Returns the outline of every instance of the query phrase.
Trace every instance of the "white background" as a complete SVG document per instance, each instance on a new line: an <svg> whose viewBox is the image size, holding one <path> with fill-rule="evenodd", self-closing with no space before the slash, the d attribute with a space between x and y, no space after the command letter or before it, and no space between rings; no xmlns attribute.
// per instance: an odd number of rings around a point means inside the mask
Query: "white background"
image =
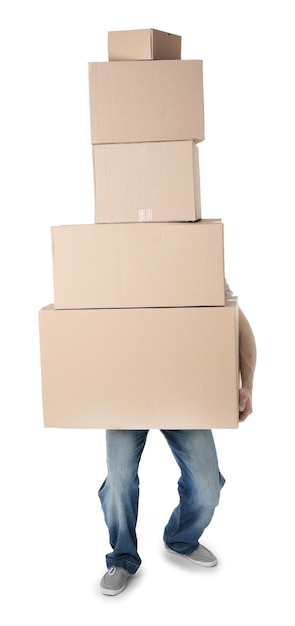
<svg viewBox="0 0 295 626"><path fill-rule="evenodd" d="M1 303L1 420L0 445L1 481L0 620L4 624L92 626L106 621L132 624L174 620L183 623L259 625L270 621L288 626L294 623L293 585L294 535L293 391L294 321L292 302L294 295L294 60L295 58L292 0L204 0L169 2L66 0L1 2L0 17L0 147L1 169L0 199ZM237 431L217 431L215 435L221 469L227 480L217 512L202 541L219 556L219 567L207 570L172 561L162 549L162 530L176 501L177 468L159 431L151 431L141 465L141 493L138 534L143 566L124 593L115 598L102 597L97 588L105 567L104 556L110 547L96 491L105 477L104 431L47 430L43 429L39 361L38 310L53 300L50 225L94 222L94 206L88 96L88 61L107 61L107 31L151 27L182 35L182 59L204 59L206 140L200 145L201 188L203 217L221 217L224 223L226 276L254 330L258 351L253 414Z"/></svg>

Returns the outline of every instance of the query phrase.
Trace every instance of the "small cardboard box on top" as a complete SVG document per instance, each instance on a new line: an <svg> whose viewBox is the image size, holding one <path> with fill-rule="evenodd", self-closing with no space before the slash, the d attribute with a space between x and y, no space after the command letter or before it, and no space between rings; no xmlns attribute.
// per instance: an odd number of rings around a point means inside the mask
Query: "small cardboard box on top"
<svg viewBox="0 0 295 626"><path fill-rule="evenodd" d="M54 293L54 305L55 309L143 307L204 306L223 306L225 301L223 226L220 220L203 220L193 223L92 224L70 225L52 227L52 246Z"/></svg>
<svg viewBox="0 0 295 626"><path fill-rule="evenodd" d="M231 299L222 307L56 310L50 305L39 312L42 386L44 425L48 427L79 428L139 429L165 428L170 429L237 428L239 411L238 398L239 377L238 360L238 308L236 299Z"/></svg>
<svg viewBox="0 0 295 626"><path fill-rule="evenodd" d="M93 156L95 199L95 223L153 221L162 222L185 221L195 221L201 219L201 202L198 147L194 141L182 141L150 142L113 144L99 144L93 145Z"/></svg>
<svg viewBox="0 0 295 626"><path fill-rule="evenodd" d="M153 62L142 61L89 62L90 123L92 144L109 143L129 143L156 141L191 140L201 143L204 139L203 64L201 60L158 60Z"/></svg>
<svg viewBox="0 0 295 626"><path fill-rule="evenodd" d="M108 32L108 55L109 61L132 60L150 60L173 59L181 59L181 36L154 29L138 29L136 30L112 31Z"/></svg>

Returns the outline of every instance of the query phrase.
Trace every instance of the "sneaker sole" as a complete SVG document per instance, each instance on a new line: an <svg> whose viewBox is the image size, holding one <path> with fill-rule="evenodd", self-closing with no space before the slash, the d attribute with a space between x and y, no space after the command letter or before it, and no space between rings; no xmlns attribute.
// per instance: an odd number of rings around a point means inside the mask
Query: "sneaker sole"
<svg viewBox="0 0 295 626"><path fill-rule="evenodd" d="M105 595L114 596L120 594L126 588L126 584L118 589L109 589L101 587L100 586L101 593Z"/></svg>

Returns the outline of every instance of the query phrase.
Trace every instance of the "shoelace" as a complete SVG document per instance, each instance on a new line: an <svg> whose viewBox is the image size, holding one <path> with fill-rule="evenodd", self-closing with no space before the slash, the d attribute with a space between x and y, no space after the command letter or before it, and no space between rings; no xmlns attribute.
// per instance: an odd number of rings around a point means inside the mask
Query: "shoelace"
<svg viewBox="0 0 295 626"><path fill-rule="evenodd" d="M109 574L110 576L114 575L116 571L116 567L112 566L109 570Z"/></svg>

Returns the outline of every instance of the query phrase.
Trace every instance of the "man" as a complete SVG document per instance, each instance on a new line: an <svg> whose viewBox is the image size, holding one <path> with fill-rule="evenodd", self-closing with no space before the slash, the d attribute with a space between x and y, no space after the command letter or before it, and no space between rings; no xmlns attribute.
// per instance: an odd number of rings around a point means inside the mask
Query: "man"
<svg viewBox="0 0 295 626"><path fill-rule="evenodd" d="M181 471L181 476L178 483L179 503L173 512L164 531L164 544L166 549L175 556L188 559L196 565L211 567L217 565L217 558L206 548L199 543L199 539L211 520L219 500L220 493L225 481L219 470L215 445L211 430L161 430ZM108 595L116 595L125 589L128 579L135 574L141 563L137 548L136 526L137 520L139 489L138 468L149 430L108 430L106 436L108 476L98 491L113 551L106 555L107 571L100 583L102 593ZM239 419L242 423L252 412L252 395L253 381L256 362L256 348L254 336L248 320L239 308L239 345L241 388L239 392ZM226 296L233 295L226 282Z"/></svg>

